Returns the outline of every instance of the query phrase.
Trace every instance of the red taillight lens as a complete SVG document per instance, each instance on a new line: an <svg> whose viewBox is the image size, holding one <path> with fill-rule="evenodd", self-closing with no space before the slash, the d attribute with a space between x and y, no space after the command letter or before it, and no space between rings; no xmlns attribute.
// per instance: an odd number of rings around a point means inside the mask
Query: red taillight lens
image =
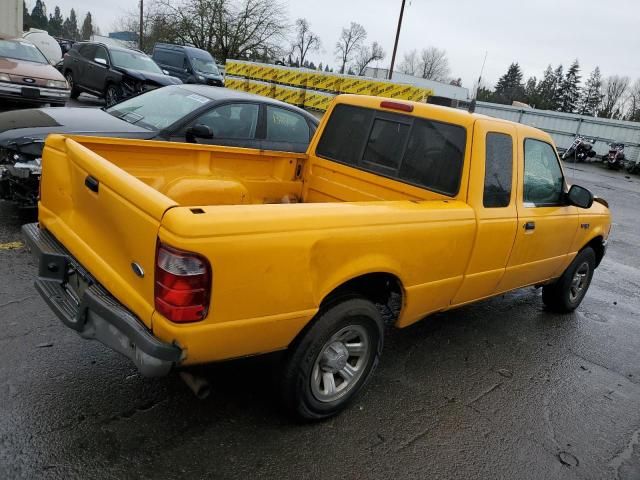
<svg viewBox="0 0 640 480"><path fill-rule="evenodd" d="M399 102L389 101L382 101L380 105L383 108L393 109L396 110L408 112L412 112L414 108L414 105Z"/></svg>
<svg viewBox="0 0 640 480"><path fill-rule="evenodd" d="M194 253L179 250L159 243L156 256L155 283L155 309L170 321L183 323L199 321L205 318L208 312L211 287L211 271L208 261L201 256Z"/></svg>

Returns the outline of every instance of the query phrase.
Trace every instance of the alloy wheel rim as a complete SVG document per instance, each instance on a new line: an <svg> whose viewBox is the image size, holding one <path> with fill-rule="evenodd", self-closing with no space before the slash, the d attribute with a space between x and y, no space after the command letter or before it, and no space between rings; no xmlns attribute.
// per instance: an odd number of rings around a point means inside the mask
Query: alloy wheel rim
<svg viewBox="0 0 640 480"><path fill-rule="evenodd" d="M585 290L588 280L590 266L587 262L583 262L576 270L573 277L570 285L569 292L570 301L575 302Z"/></svg>
<svg viewBox="0 0 640 480"><path fill-rule="evenodd" d="M369 336L365 328L359 325L351 325L341 329L330 338L321 349L312 369L311 378L311 392L316 399L321 402L332 402L344 396L351 391L361 378L367 365L371 348Z"/></svg>
<svg viewBox="0 0 640 480"><path fill-rule="evenodd" d="M71 74L67 74L65 78L66 78L67 82L69 85L70 89L73 88L73 78Z"/></svg>

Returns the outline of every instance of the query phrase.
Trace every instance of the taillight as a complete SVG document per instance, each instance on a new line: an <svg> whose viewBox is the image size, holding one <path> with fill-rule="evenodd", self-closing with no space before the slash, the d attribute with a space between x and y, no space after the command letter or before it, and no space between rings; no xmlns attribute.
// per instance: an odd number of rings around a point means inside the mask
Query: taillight
<svg viewBox="0 0 640 480"><path fill-rule="evenodd" d="M170 321L182 323L200 321L207 316L209 306L212 276L210 266L207 260L198 254L179 250L159 243L156 255L155 282L155 309Z"/></svg>

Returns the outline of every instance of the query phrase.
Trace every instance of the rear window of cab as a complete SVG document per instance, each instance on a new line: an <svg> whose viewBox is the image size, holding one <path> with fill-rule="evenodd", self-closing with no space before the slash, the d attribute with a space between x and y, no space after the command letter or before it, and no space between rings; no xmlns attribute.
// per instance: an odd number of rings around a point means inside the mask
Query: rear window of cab
<svg viewBox="0 0 640 480"><path fill-rule="evenodd" d="M466 128L457 125L405 115L342 104L335 107L316 148L317 156L449 196L456 196L459 190L466 145Z"/></svg>

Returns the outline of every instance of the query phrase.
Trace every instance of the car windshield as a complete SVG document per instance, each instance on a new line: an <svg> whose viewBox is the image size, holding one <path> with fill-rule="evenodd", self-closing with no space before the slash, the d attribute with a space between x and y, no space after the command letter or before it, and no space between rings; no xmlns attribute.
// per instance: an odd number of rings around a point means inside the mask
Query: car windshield
<svg viewBox="0 0 640 480"><path fill-rule="evenodd" d="M197 71L202 73L219 74L219 72L215 62L211 59L208 59L200 57L191 57L192 64Z"/></svg>
<svg viewBox="0 0 640 480"><path fill-rule="evenodd" d="M163 73L156 63L148 56L137 52L120 50L111 50L111 57L114 65L118 67L123 68L142 71L161 74Z"/></svg>
<svg viewBox="0 0 640 480"><path fill-rule="evenodd" d="M125 121L153 130L160 130L169 126L188 115L209 102L209 98L201 96L179 86L167 86L137 96L106 109L106 112Z"/></svg>
<svg viewBox="0 0 640 480"><path fill-rule="evenodd" d="M37 47L27 42L22 41L4 40L0 40L0 57L9 58L46 64L47 60Z"/></svg>

